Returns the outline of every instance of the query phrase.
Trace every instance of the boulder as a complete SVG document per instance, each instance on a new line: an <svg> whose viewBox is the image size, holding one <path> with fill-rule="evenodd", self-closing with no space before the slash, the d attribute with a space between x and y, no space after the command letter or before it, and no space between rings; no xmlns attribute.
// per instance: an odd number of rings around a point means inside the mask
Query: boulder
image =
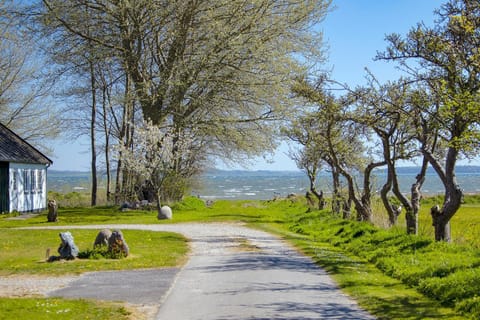
<svg viewBox="0 0 480 320"><path fill-rule="evenodd" d="M69 260L75 259L78 255L79 250L78 249L74 242L74 238L70 232L63 232L59 234L61 241L61 243L58 249L58 253L60 254L60 259L64 259Z"/></svg>
<svg viewBox="0 0 480 320"><path fill-rule="evenodd" d="M124 256L128 256L129 252L129 248L124 238L123 233L119 230L114 230L108 240L108 251L116 255Z"/></svg>
<svg viewBox="0 0 480 320"><path fill-rule="evenodd" d="M107 229L102 229L97 235L94 242L94 247L108 246L108 241L112 234L111 230Z"/></svg>
<svg viewBox="0 0 480 320"><path fill-rule="evenodd" d="M56 200L48 200L48 214L47 216L48 222L55 222L57 221L58 211L57 213L58 207Z"/></svg>
<svg viewBox="0 0 480 320"><path fill-rule="evenodd" d="M173 215L172 210L169 206L162 206L159 211L157 216L158 220L171 219L172 219Z"/></svg>

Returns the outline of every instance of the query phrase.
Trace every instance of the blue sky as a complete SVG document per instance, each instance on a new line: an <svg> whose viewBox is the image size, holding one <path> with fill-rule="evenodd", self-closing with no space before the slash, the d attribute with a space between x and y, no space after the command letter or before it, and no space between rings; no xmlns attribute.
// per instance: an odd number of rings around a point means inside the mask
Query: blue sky
<svg viewBox="0 0 480 320"><path fill-rule="evenodd" d="M332 70L332 78L353 87L364 82L365 72L363 68L367 67L382 81L391 80L397 78L398 74L392 64L373 60L377 51L382 51L386 46L384 39L386 34L397 33L404 35L417 23L422 21L427 25L433 25L434 16L433 11L438 8L445 1L431 0L333 0L334 9L328 14L321 26L328 49L328 57L327 68ZM51 169L56 170L71 170L88 171L90 167L90 158L88 140L84 141L79 140L66 143L57 143L54 148L56 153L52 158L54 163ZM286 154L288 147L283 143L270 161L260 158L254 159L247 169L252 170L298 170L295 164ZM246 169L242 167L221 167L228 169Z"/></svg>

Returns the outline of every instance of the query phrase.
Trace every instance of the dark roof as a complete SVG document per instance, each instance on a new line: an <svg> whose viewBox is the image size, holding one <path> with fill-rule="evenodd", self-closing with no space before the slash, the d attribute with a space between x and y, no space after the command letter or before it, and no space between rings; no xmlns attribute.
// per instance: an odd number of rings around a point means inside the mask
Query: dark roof
<svg viewBox="0 0 480 320"><path fill-rule="evenodd" d="M7 162L27 163L36 164L42 164L51 165L53 162L47 157L27 142L21 138L12 131L0 123L0 161Z"/></svg>

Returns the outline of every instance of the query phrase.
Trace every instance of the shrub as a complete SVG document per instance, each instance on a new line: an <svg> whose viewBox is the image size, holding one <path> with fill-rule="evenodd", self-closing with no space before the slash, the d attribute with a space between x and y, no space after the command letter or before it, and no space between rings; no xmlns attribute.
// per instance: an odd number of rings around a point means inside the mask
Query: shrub
<svg viewBox="0 0 480 320"><path fill-rule="evenodd" d="M174 210L178 210L187 211L191 210L204 209L205 207L205 203L200 199L196 197L191 196L185 198L181 201L175 203L171 206L173 211Z"/></svg>
<svg viewBox="0 0 480 320"><path fill-rule="evenodd" d="M125 258L125 255L121 252L108 251L108 247L104 246L102 247L97 247L93 249L87 249L83 251L79 251L78 258L83 259L97 260L102 259L118 259Z"/></svg>

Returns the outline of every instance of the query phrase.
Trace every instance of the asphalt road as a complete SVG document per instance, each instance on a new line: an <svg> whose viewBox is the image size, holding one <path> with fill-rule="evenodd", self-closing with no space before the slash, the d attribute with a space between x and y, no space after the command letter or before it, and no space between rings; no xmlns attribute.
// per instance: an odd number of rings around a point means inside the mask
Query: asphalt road
<svg viewBox="0 0 480 320"><path fill-rule="evenodd" d="M141 229L159 231L172 231L182 233L191 240L192 253L188 262L180 271L176 269L104 272L90 273L85 275L65 288L51 293L56 296L96 298L106 300L118 300L133 303L156 304L160 306L155 319L168 320L172 319L187 320L225 320L229 319L246 320L272 319L277 320L344 319L375 319L360 308L353 300L341 292L329 276L308 258L300 254L284 242L267 233L247 228L238 224L212 223L214 224L200 224L89 226L83 228Z"/></svg>

